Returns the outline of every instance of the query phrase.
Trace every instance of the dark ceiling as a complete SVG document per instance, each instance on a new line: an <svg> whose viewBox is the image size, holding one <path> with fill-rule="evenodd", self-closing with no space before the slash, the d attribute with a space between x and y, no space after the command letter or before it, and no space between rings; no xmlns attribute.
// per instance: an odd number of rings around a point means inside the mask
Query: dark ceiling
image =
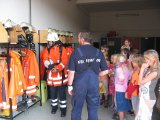
<svg viewBox="0 0 160 120"><path fill-rule="evenodd" d="M96 2L90 3L92 2L81 3L77 3L77 4L80 8L85 10L89 12L96 12L111 11L119 11L134 10L152 9L160 9L160 0L120 0L122 1L118 0L115 0L111 1L111 0L107 2Z"/></svg>

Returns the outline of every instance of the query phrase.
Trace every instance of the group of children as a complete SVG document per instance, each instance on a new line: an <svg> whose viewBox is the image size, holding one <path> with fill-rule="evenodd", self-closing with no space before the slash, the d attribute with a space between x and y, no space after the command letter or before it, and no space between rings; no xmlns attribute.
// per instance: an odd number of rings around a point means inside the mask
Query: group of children
<svg viewBox="0 0 160 120"><path fill-rule="evenodd" d="M104 45L101 49L106 59L107 60L109 73L105 76L100 78L100 91L100 92L103 97L103 93L104 95L105 101L104 99L105 106L106 108L108 101L108 96L111 96L112 100L110 107L115 107L115 110L118 114L118 120L126 120L126 116L127 112L133 110L135 116L135 120L153 120L152 111L153 113L153 106L155 105L156 99L154 91L154 89L157 83L159 77L160 71L159 57L157 51L153 50L149 50L145 51L143 55L132 52L129 49L125 48L122 49L120 54L115 54L111 55L111 61L109 61L107 53L107 49ZM104 89L105 90L101 89L103 85L104 85ZM102 99L100 103L103 103Z"/></svg>

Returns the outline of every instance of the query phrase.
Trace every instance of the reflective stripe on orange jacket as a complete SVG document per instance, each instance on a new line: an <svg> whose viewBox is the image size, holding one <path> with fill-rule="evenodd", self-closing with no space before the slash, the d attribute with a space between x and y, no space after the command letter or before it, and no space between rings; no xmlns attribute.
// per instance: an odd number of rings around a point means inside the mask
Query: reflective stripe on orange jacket
<svg viewBox="0 0 160 120"><path fill-rule="evenodd" d="M22 65L24 73L25 80L27 85L27 92L26 90L27 95L34 95L36 92L36 86L38 86L39 82L39 69L36 57L33 51L24 49L24 52L25 50L27 54L25 56L24 58L23 56Z"/></svg>
<svg viewBox="0 0 160 120"><path fill-rule="evenodd" d="M54 64L55 63L56 63L60 62L59 64L54 67L57 69L57 72L48 71L50 72L48 72L49 76L48 74L47 84L50 86L62 86L62 70L66 67L68 60L67 52L65 48L63 46L62 48L61 63L60 61L60 52L59 48L60 50L59 46L55 46L51 48L50 47L50 52L49 54L47 49L44 50L45 55L44 53L44 55L43 64L46 61L52 60ZM63 84L67 84L67 79L65 79L64 81L63 79ZM67 78L67 73L65 70L65 78Z"/></svg>

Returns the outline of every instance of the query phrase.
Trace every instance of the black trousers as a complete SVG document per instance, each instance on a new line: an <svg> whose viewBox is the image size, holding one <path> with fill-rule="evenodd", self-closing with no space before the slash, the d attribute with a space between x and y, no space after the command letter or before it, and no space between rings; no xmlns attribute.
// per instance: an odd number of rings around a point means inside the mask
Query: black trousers
<svg viewBox="0 0 160 120"><path fill-rule="evenodd" d="M66 96L66 85L62 85L64 86L52 87L50 87L50 91L51 101L52 110L53 109L57 110L58 108L58 103L61 111L62 112L66 112L67 105Z"/></svg>

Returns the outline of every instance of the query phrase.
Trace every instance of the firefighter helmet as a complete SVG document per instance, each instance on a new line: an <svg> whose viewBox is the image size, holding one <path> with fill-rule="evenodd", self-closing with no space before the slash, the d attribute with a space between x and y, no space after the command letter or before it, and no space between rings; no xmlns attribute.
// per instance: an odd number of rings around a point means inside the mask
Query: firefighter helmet
<svg viewBox="0 0 160 120"><path fill-rule="evenodd" d="M49 32L47 37L47 41L51 41L55 42L59 40L58 34L54 32Z"/></svg>
<svg viewBox="0 0 160 120"><path fill-rule="evenodd" d="M29 27L29 23L23 22L20 24L20 27Z"/></svg>
<svg viewBox="0 0 160 120"><path fill-rule="evenodd" d="M14 28L12 27L16 25L15 24L12 20L8 19L4 22L4 27L7 28Z"/></svg>

